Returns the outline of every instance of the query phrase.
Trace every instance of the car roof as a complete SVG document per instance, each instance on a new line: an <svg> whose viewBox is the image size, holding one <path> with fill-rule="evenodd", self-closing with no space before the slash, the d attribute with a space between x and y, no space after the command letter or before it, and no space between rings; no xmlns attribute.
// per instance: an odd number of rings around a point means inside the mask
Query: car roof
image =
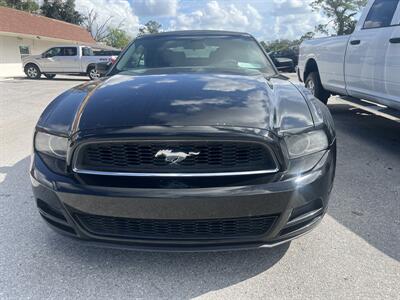
<svg viewBox="0 0 400 300"><path fill-rule="evenodd" d="M138 38L152 38L162 36L209 36L214 35L218 36L222 35L227 36L237 36L248 37L252 37L250 34L242 32L227 31L219 30L185 30L181 31L171 31L163 32L152 34L146 34Z"/></svg>

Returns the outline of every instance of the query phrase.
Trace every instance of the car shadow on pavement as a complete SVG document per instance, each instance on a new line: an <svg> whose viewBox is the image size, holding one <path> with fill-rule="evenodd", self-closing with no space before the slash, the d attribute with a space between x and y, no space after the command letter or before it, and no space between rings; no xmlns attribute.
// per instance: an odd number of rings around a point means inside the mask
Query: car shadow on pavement
<svg viewBox="0 0 400 300"><path fill-rule="evenodd" d="M32 194L28 172L29 164L29 156L10 167L0 167L0 172L3 176L0 180L0 202L2 206L0 213L0 217L3 223L8 225L0 227L0 234L4 243L0 245L1 253L6 253L4 258L5 268L15 269L19 272L28 272L32 278L40 277L41 282L53 282L53 277L60 278L65 282L74 282L77 277L82 278L82 271L95 281L100 280L95 285L103 287L102 297L105 289L111 291L118 289L122 294L129 295L135 294L135 298L139 289L143 294L141 298L162 298L189 299L213 291L222 289L246 280L266 271L279 261L289 249L290 243L271 248L238 251L185 253L145 252L93 247L67 237L60 235L48 228L37 212ZM110 286L104 286L103 282L109 282ZM80 283L75 283L78 289Z"/></svg>
<svg viewBox="0 0 400 300"><path fill-rule="evenodd" d="M337 136L338 151L336 176L328 210L328 214L376 248L387 255L400 261L400 241L399 237L400 223L400 123L356 109L344 104L332 104L328 106L334 119Z"/></svg>
<svg viewBox="0 0 400 300"><path fill-rule="evenodd" d="M60 259L69 261L84 268L95 269L98 274L113 272L112 276L123 282L141 281L141 289L146 291L146 298L155 299L163 298L168 299L190 299L214 291L220 290L250 279L266 271L276 264L286 253L290 245L289 243L270 249L212 252L185 253L145 252L111 249L97 248L86 246L77 242L71 243L61 236L49 233L47 237L47 244L53 254ZM62 249L58 246L63 243Z"/></svg>

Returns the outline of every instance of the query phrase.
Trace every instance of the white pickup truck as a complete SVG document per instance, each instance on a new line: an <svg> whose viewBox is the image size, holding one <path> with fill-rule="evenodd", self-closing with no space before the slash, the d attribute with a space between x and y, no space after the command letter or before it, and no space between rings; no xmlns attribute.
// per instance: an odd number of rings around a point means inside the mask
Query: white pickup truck
<svg viewBox="0 0 400 300"><path fill-rule="evenodd" d="M373 101L400 110L400 0L370 0L364 9L355 30L351 35L322 38L306 41L301 44L298 69L298 77L313 94L325 104L331 94L343 95Z"/></svg>
<svg viewBox="0 0 400 300"><path fill-rule="evenodd" d="M105 62L110 62L113 56L94 56L92 48L87 46L69 45L64 46L56 46L51 48L39 55L30 55L22 58L24 72L28 78L37 79L43 74L50 79L54 78L58 74L83 75L88 75L92 79L100 77L96 70L96 63Z"/></svg>

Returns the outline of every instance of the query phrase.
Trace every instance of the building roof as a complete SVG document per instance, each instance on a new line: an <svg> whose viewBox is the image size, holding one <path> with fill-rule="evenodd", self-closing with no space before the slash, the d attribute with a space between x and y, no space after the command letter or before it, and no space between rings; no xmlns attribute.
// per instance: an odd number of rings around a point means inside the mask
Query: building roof
<svg viewBox="0 0 400 300"><path fill-rule="evenodd" d="M41 16L36 15L22 11L4 7L0 7L0 32L4 32L24 34L58 39L74 41L93 44L95 43L89 32L80 26L57 20Z"/></svg>

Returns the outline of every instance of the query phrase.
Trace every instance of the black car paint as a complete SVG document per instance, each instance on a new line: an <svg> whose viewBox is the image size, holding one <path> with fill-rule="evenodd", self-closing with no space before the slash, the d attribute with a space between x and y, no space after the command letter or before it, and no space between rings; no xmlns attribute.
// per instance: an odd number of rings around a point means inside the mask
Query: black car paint
<svg viewBox="0 0 400 300"><path fill-rule="evenodd" d="M32 157L31 175L35 197L44 201L51 207L63 214L67 221L63 226L69 226L76 237L97 243L125 245L139 249L180 250L258 247L264 245L274 245L305 233L319 222L326 210L335 172L336 156L336 141L332 119L327 108L302 87L280 78L266 78L261 75L248 75L204 70L176 69L163 70L159 69L137 74L122 73L78 86L60 95L45 109L35 129L69 137L70 143L66 166L58 173L51 169L45 158L35 151ZM116 177L101 186L90 184L100 178L80 175L72 172L74 150L82 143L104 139L176 139L242 139L257 140L268 144L273 151L280 168L277 173L260 176L240 176L236 178L176 179L155 178L144 181L139 179ZM90 235L72 216L74 210L103 215L109 214L121 217L164 219L193 219L235 217L265 214L278 214L279 218L273 229L261 237L249 240L174 241L126 240ZM330 146L328 150L314 154L305 159L289 160L283 140L283 135L306 132L318 128L324 130L327 134ZM287 225L292 209L319 198L323 204L322 210L308 223L296 231L284 235L280 234ZM51 226L60 231L59 227L50 222L51 216L40 210L42 214ZM69 235L68 230L60 230Z"/></svg>
<svg viewBox="0 0 400 300"><path fill-rule="evenodd" d="M139 75L119 74L94 82L90 82L74 88L57 98L45 111L39 121L38 126L57 132L72 135L79 131L121 127L150 126L234 126L268 129L274 131L313 127L313 120L307 104L303 98L298 97L298 91L289 80L275 79L267 80L262 75L255 76L203 73L175 73L180 70L169 70L170 74L161 69L159 74L154 72L150 75L145 74Z"/></svg>

